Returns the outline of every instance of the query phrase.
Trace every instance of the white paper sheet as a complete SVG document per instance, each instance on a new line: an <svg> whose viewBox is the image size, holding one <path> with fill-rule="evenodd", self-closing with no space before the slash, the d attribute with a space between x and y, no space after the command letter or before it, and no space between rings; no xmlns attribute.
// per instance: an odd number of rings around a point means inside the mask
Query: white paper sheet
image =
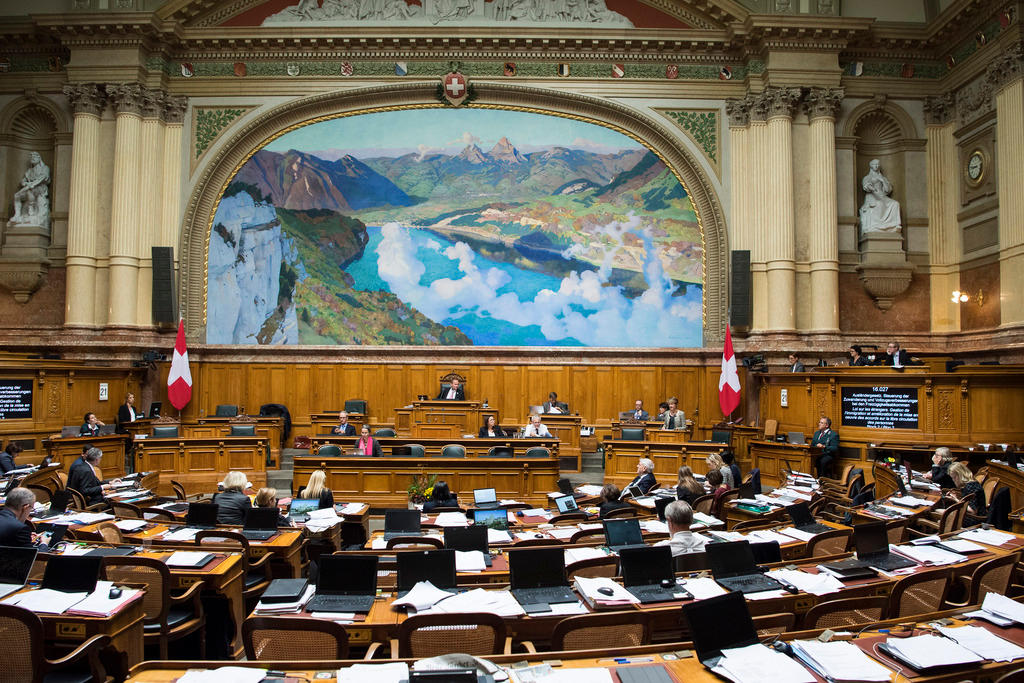
<svg viewBox="0 0 1024 683"><path fill-rule="evenodd" d="M598 558L603 558L609 555L605 552L597 548L589 547L581 547L579 548L569 548L564 551L565 559L565 564L567 565L584 560Z"/></svg>
<svg viewBox="0 0 1024 683"><path fill-rule="evenodd" d="M34 612L46 614L62 614L86 598L89 594L85 592L67 593L50 589L38 589L18 593L3 600L4 604L13 604Z"/></svg>
<svg viewBox="0 0 1024 683"><path fill-rule="evenodd" d="M499 530L488 528L487 531L487 541L489 545L494 544L512 543L513 540L510 534L507 530Z"/></svg>
<svg viewBox="0 0 1024 683"><path fill-rule="evenodd" d="M162 539L170 541L179 541L190 542L194 540L195 536L199 533L200 529L187 527L183 527L178 529L167 532Z"/></svg>
<svg viewBox="0 0 1024 683"><path fill-rule="evenodd" d="M797 529L794 527L790 527L786 528L780 529L777 531L782 535L788 536L794 539L806 542L812 539L816 535L814 534Z"/></svg>
<svg viewBox="0 0 1024 683"><path fill-rule="evenodd" d="M1008 598L1001 594L989 592L985 595L982 605L983 610L997 615L1006 619L1010 619L1018 623L1024 624L1024 605Z"/></svg>
<svg viewBox="0 0 1024 683"><path fill-rule="evenodd" d="M437 515L435 523L439 526L444 527L466 526L469 524L465 514L461 512L442 512Z"/></svg>
<svg viewBox="0 0 1024 683"><path fill-rule="evenodd" d="M693 596L695 600L701 600L725 594L727 591L718 584L711 578L692 578L680 582L683 588L689 592Z"/></svg>
<svg viewBox="0 0 1024 683"><path fill-rule="evenodd" d="M460 572L483 572L486 568L485 558L483 552L478 550L472 551L455 551L456 570Z"/></svg>
<svg viewBox="0 0 1024 683"><path fill-rule="evenodd" d="M398 683L409 678L409 672L408 665L402 661L392 663L370 664L356 664L349 667L338 669L336 675L338 683Z"/></svg>
<svg viewBox="0 0 1024 683"><path fill-rule="evenodd" d="M824 573L812 574L798 570L782 569L767 571L768 576L791 584L801 591L819 596L840 591L845 586L833 576Z"/></svg>
<svg viewBox="0 0 1024 683"><path fill-rule="evenodd" d="M394 601L391 608L397 610L404 608L411 608L417 611L422 611L428 609L441 601L454 595L453 592L443 590L434 586L430 581L420 581L402 598Z"/></svg>
<svg viewBox="0 0 1024 683"><path fill-rule="evenodd" d="M798 659L829 680L838 683L860 681L874 682L889 681L892 674L891 670L869 657L853 643L848 641L839 641L823 642L816 640L798 640L791 643L794 653Z"/></svg>
<svg viewBox="0 0 1024 683"><path fill-rule="evenodd" d="M815 679L809 671L792 659L761 644L757 643L746 647L723 650L724 657L717 668L722 668L728 677L740 683L814 683Z"/></svg>
<svg viewBox="0 0 1024 683"><path fill-rule="evenodd" d="M990 545L994 545L998 546L1013 540L1016 538L1014 535L993 529L974 529L959 533L960 538Z"/></svg>
<svg viewBox="0 0 1024 683"><path fill-rule="evenodd" d="M916 669L931 667L972 663L982 661L982 658L951 640L940 636L928 634L904 638L886 638L886 645L891 649L899 653Z"/></svg>
<svg viewBox="0 0 1024 683"><path fill-rule="evenodd" d="M793 538L782 534L775 531L762 529L749 532L747 535L748 539L754 539L760 542L770 542L774 541L782 545L793 542Z"/></svg>
<svg viewBox="0 0 1024 683"><path fill-rule="evenodd" d="M984 628L976 626L963 626L961 627L939 627L938 630L944 635L955 640L958 644L983 658L1000 662L1007 662L1024 657L1024 649L1015 644L992 633Z"/></svg>
<svg viewBox="0 0 1024 683"><path fill-rule="evenodd" d="M178 683L258 683L264 679L268 670L264 669L233 666L224 666L216 669L196 670L189 670L184 675L177 679Z"/></svg>
<svg viewBox="0 0 1024 683"><path fill-rule="evenodd" d="M109 593L114 583L110 581L97 581L95 590L67 611L73 614L81 614L93 616L106 616L114 613L143 591L122 587L120 597L110 598Z"/></svg>

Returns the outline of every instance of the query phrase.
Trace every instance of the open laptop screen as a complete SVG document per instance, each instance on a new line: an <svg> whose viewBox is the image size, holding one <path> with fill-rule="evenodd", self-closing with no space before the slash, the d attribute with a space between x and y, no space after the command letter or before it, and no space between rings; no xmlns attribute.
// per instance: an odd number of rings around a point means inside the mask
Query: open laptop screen
<svg viewBox="0 0 1024 683"><path fill-rule="evenodd" d="M320 566L317 587L317 593L373 594L376 590L378 557L369 555L322 555L319 560Z"/></svg>
<svg viewBox="0 0 1024 683"><path fill-rule="evenodd" d="M487 510L478 509L473 511L474 524L483 526L497 530L508 530L508 514L505 509Z"/></svg>
<svg viewBox="0 0 1024 683"><path fill-rule="evenodd" d="M464 551L478 550L484 552L488 552L488 535L486 526L473 524L465 527L446 527L443 531L445 547L453 550Z"/></svg>
<svg viewBox="0 0 1024 683"><path fill-rule="evenodd" d="M247 509L245 514L244 529L249 530L270 530L277 529L277 522L278 512L277 508L263 507L256 507Z"/></svg>
<svg viewBox="0 0 1024 683"><path fill-rule="evenodd" d="M95 588L99 575L102 557L98 556L77 556L57 555L47 560L41 587L66 592L92 592Z"/></svg>
<svg viewBox="0 0 1024 683"><path fill-rule="evenodd" d="M186 525L215 526L217 525L218 504L205 502L193 502L189 504L186 516Z"/></svg>
<svg viewBox="0 0 1024 683"><path fill-rule="evenodd" d="M674 576L671 547L666 545L635 548L623 548L619 553L623 583L627 586L659 584L664 579L674 580Z"/></svg>
<svg viewBox="0 0 1024 683"><path fill-rule="evenodd" d="M853 526L854 545L858 556L875 554L888 551L888 540L885 522L869 522Z"/></svg>
<svg viewBox="0 0 1024 683"><path fill-rule="evenodd" d="M497 503L496 489L492 488L486 488L484 489L473 489L474 505L489 504Z"/></svg>
<svg viewBox="0 0 1024 683"><path fill-rule="evenodd" d="M555 503L559 513L566 513L576 511L579 509L574 497L571 495L566 495L555 498Z"/></svg>
<svg viewBox="0 0 1024 683"><path fill-rule="evenodd" d="M507 555L510 572L510 584L512 589L567 585L564 557L564 550L560 547L530 549L510 550Z"/></svg>
<svg viewBox="0 0 1024 683"><path fill-rule="evenodd" d="M756 572L756 565L749 541L744 540L740 541L707 544L705 549L714 578L722 578Z"/></svg>
<svg viewBox="0 0 1024 683"><path fill-rule="evenodd" d="M643 539L638 520L634 518L606 520L603 523L605 533L606 543L609 547L615 547L627 545L636 545L643 544Z"/></svg>
<svg viewBox="0 0 1024 683"><path fill-rule="evenodd" d="M795 431L791 431L787 433L787 437L788 443L793 444L804 444L806 441L805 435L803 432Z"/></svg>
<svg viewBox="0 0 1024 683"><path fill-rule="evenodd" d="M419 510L397 509L389 509L385 511L385 532L419 532L421 527L421 514Z"/></svg>
<svg viewBox="0 0 1024 683"><path fill-rule="evenodd" d="M319 499L307 499L293 498L289 506L289 515L298 515L307 514L312 511L319 509Z"/></svg>
<svg viewBox="0 0 1024 683"><path fill-rule="evenodd" d="M758 642L757 635L743 592L731 592L726 594L690 603L683 606L683 612L688 622L697 658L700 662L706 662L721 655L723 649L746 646Z"/></svg>
<svg viewBox="0 0 1024 683"><path fill-rule="evenodd" d="M788 506L785 508L793 523L796 527L812 524L814 520L809 510L809 505L805 502L801 501Z"/></svg>
<svg viewBox="0 0 1024 683"><path fill-rule="evenodd" d="M0 546L0 584L11 584L22 585L26 582L36 558L38 551L37 547L14 547Z"/></svg>
<svg viewBox="0 0 1024 683"><path fill-rule="evenodd" d="M418 581L430 581L436 588L452 588L456 586L456 575L455 550L445 550L417 551L406 551L397 553L397 588L401 591L411 590Z"/></svg>

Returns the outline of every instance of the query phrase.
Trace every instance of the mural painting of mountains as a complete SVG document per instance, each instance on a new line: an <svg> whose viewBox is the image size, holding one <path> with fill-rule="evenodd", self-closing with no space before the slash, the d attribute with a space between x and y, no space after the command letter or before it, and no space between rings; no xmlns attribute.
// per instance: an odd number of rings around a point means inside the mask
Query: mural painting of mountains
<svg viewBox="0 0 1024 683"><path fill-rule="evenodd" d="M239 198L224 203L214 218L217 260L211 263L208 310L217 309L219 323L208 317L208 337L215 343L378 344L456 344L528 346L584 345L618 347L701 346L703 306L702 231L684 186L658 156L630 138L593 124L528 112L432 109L371 113L312 123L271 141L242 166L229 185ZM273 248L269 268L281 268L276 284L266 267L253 270L252 259ZM252 229L269 221L280 227L257 244ZM258 280L260 293L252 298L245 290Z"/></svg>

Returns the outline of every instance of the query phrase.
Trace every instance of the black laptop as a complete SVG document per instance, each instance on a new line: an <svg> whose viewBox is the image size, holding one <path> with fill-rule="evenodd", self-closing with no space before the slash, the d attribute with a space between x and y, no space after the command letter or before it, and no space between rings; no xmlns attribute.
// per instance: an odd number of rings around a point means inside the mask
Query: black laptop
<svg viewBox="0 0 1024 683"><path fill-rule="evenodd" d="M473 489L474 503L474 508L489 509L497 508L499 505L496 493L496 489L492 488L487 488L483 489Z"/></svg>
<svg viewBox="0 0 1024 683"><path fill-rule="evenodd" d="M41 588L73 593L84 592L90 593L94 591L98 580L103 557L85 555L79 556L55 555L46 562Z"/></svg>
<svg viewBox="0 0 1024 683"><path fill-rule="evenodd" d="M784 587L775 580L763 574L761 569L756 563L748 540L708 544L705 548L713 577L716 582L732 591L747 593L753 593L771 590L780 590Z"/></svg>
<svg viewBox="0 0 1024 683"><path fill-rule="evenodd" d="M25 584L30 574L38 552L37 547L16 547L0 546L0 598L8 595L22 588Z"/></svg>
<svg viewBox="0 0 1024 683"><path fill-rule="evenodd" d="M148 417L149 419L153 419L159 417L161 413L162 402L151 402Z"/></svg>
<svg viewBox="0 0 1024 683"><path fill-rule="evenodd" d="M463 527L444 527L443 534L445 548L462 552L479 551L483 553L486 566L491 566L493 559L489 552L488 539L488 526L474 524Z"/></svg>
<svg viewBox="0 0 1024 683"><path fill-rule="evenodd" d="M455 550L450 549L424 551L404 551L397 554L397 585L398 597L403 598L419 581L428 581L436 587L443 590L454 590L457 584Z"/></svg>
<svg viewBox="0 0 1024 683"><path fill-rule="evenodd" d="M655 508L659 521L664 522L666 521L665 512L666 507L675 500L674 498L665 496L659 496L654 498Z"/></svg>
<svg viewBox="0 0 1024 683"><path fill-rule="evenodd" d="M49 510L38 513L33 513L33 516L39 519L45 519L58 516L64 514L70 501L70 493L65 489L55 491L51 494L50 499Z"/></svg>
<svg viewBox="0 0 1024 683"><path fill-rule="evenodd" d="M387 509L385 513L384 540L389 540L396 537L403 536L415 536L422 535L421 524L421 514L419 510L415 509L411 510L405 509Z"/></svg>
<svg viewBox="0 0 1024 683"><path fill-rule="evenodd" d="M801 501L790 505L785 508L795 528L806 533L817 534L833 530L832 528L815 521L810 512L809 506L807 502Z"/></svg>
<svg viewBox="0 0 1024 683"><path fill-rule="evenodd" d="M550 611L549 604L577 602L577 598L567 582L563 547L558 546L528 549L510 550L507 554L510 573L511 592L527 613Z"/></svg>
<svg viewBox="0 0 1024 683"><path fill-rule="evenodd" d="M194 528L205 529L210 529L216 527L217 521L219 504L210 502L193 502L189 504L185 522L186 526Z"/></svg>
<svg viewBox="0 0 1024 683"><path fill-rule="evenodd" d="M579 508L573 495L563 495L554 499L555 504L559 514L571 513L579 511Z"/></svg>
<svg viewBox="0 0 1024 683"><path fill-rule="evenodd" d="M677 587L674 573L671 546L659 546L624 548L619 552L620 562L620 571L625 588L644 604L676 600L675 593L686 593L682 589Z"/></svg>
<svg viewBox="0 0 1024 683"><path fill-rule="evenodd" d="M508 513L504 508L499 509L494 509L472 510L473 524L488 528L505 531L509 530Z"/></svg>
<svg viewBox="0 0 1024 683"><path fill-rule="evenodd" d="M69 527L68 525L43 522L37 522L35 526L38 538L40 544L53 548L62 541Z"/></svg>
<svg viewBox="0 0 1024 683"><path fill-rule="evenodd" d="M853 526L853 541L857 557L827 565L829 569L836 567L840 569L844 567L869 567L889 571L916 566L918 563L906 557L890 552L885 522L867 522Z"/></svg>
<svg viewBox="0 0 1024 683"><path fill-rule="evenodd" d="M620 519L602 520L604 529L606 546L616 552L628 547L642 547L644 544L638 518L624 518Z"/></svg>
<svg viewBox="0 0 1024 683"><path fill-rule="evenodd" d="M708 669L712 669L719 664L723 650L747 646L759 642L746 600L741 592L734 592L682 605L682 611L688 623L697 659Z"/></svg>
<svg viewBox="0 0 1024 683"><path fill-rule="evenodd" d="M255 507L246 509L244 525L241 532L249 541L266 541L278 533L278 508L266 507Z"/></svg>
<svg viewBox="0 0 1024 683"><path fill-rule="evenodd" d="M321 555L318 581L315 594L305 608L310 612L323 612L346 613L350 612L367 613L372 607L376 595L378 558L371 555Z"/></svg>

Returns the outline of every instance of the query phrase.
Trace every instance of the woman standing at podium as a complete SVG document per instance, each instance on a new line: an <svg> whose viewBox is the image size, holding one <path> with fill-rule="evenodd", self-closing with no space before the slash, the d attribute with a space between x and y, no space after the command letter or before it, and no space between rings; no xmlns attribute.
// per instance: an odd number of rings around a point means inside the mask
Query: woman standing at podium
<svg viewBox="0 0 1024 683"><path fill-rule="evenodd" d="M498 425L494 414L487 417L485 424L481 428L479 432L479 438L502 438L508 436Z"/></svg>

